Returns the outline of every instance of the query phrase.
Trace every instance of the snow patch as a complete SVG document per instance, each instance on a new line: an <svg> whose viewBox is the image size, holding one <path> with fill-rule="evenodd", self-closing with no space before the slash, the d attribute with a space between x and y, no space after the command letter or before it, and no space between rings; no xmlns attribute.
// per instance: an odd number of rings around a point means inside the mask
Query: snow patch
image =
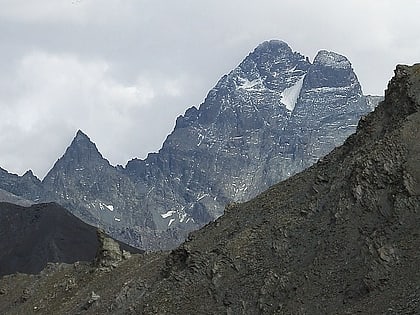
<svg viewBox="0 0 420 315"><path fill-rule="evenodd" d="M164 219L169 217L175 214L177 212L172 210L164 214L161 214L161 217L164 218ZM173 220L175 219L170 219Z"/></svg>
<svg viewBox="0 0 420 315"><path fill-rule="evenodd" d="M198 142L197 146L198 148L201 144L204 138L204 135L200 133L199 134L198 139L199 137L199 144Z"/></svg>
<svg viewBox="0 0 420 315"><path fill-rule="evenodd" d="M101 202L99 202L99 206L101 210L107 209L108 210L112 212L114 211L114 206L112 205L107 205Z"/></svg>
<svg viewBox="0 0 420 315"><path fill-rule="evenodd" d="M348 86L345 86L343 87L321 87L310 89L309 88L308 92L333 93L344 93L352 87Z"/></svg>
<svg viewBox="0 0 420 315"><path fill-rule="evenodd" d="M236 88L237 90L239 89L243 89L249 91L259 91L264 90L263 85L261 78L260 78L250 81L246 78L243 78L239 77L239 83Z"/></svg>
<svg viewBox="0 0 420 315"><path fill-rule="evenodd" d="M201 195L203 196L198 197L197 202L210 195L206 193L206 194Z"/></svg>
<svg viewBox="0 0 420 315"><path fill-rule="evenodd" d="M187 215L188 214L184 213L180 216L180 221L181 223L186 219Z"/></svg>
<svg viewBox="0 0 420 315"><path fill-rule="evenodd" d="M188 215L185 211L185 207L184 205L181 209L175 210L171 210L166 213L160 215L163 219L167 219L169 218L168 226L172 225L174 221L175 222L176 221L180 223L187 223L190 219ZM191 208L193 205L190 206L190 207Z"/></svg>
<svg viewBox="0 0 420 315"><path fill-rule="evenodd" d="M285 89L281 94L281 102L285 105L288 110L293 111L301 91L305 75L304 75L292 86L288 88Z"/></svg>

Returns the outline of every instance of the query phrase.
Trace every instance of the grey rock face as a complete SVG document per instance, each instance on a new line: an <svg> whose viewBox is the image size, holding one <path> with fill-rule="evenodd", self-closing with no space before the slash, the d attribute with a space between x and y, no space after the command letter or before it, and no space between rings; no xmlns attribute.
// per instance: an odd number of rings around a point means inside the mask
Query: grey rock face
<svg viewBox="0 0 420 315"><path fill-rule="evenodd" d="M12 174L1 168L0 169L0 188L15 195L25 199L30 200L37 202L47 195L47 192L43 188L41 181L33 174L31 170L27 171L23 176Z"/></svg>
<svg viewBox="0 0 420 315"><path fill-rule="evenodd" d="M299 100L291 116L289 128L289 137L292 148L294 164L293 174L311 165L335 147L341 145L346 138L354 132L360 117L370 111L370 107L362 93L361 87L349 61L344 57L332 52L320 51L315 58L312 66L307 73L304 81ZM300 165L300 169L295 168Z"/></svg>
<svg viewBox="0 0 420 315"><path fill-rule="evenodd" d="M221 78L200 106L188 109L183 116L178 117L174 130L167 138L159 152L151 154L144 160L134 159L128 162L125 168L112 166L103 158L89 138L79 131L64 155L55 165L40 185L48 193L48 197L66 206L74 213L88 222L104 228L113 236L131 244L147 249L171 248L184 239L189 232L202 226L221 215L225 206L230 203L250 199L271 185L296 173L311 165L342 142L354 131L360 117L373 109L363 94L360 85L349 61L343 56L332 52L320 51L315 58L313 63L281 41L269 41L261 44L241 62L237 68Z"/></svg>

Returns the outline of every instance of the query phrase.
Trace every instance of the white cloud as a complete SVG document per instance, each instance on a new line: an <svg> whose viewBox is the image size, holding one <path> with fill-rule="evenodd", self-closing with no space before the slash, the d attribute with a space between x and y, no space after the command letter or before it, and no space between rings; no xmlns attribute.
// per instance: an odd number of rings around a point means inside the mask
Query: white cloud
<svg viewBox="0 0 420 315"><path fill-rule="evenodd" d="M115 81L109 74L109 65L104 61L83 61L74 56L68 55L55 55L43 52L34 52L24 57L18 69L16 85L18 89L22 88L22 94L17 95L14 104L14 109L20 111L16 121L22 128L30 129L39 122L52 120L62 116L69 124L82 125L96 119L91 114L101 113L102 120L109 121L115 119L115 114L125 114L133 107L148 106L155 96L155 90L147 80L140 79L132 85L123 85Z"/></svg>

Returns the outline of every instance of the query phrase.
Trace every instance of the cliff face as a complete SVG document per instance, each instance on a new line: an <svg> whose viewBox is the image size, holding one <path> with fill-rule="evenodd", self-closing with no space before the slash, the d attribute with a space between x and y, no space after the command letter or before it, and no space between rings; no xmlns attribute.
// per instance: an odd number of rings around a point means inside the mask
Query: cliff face
<svg viewBox="0 0 420 315"><path fill-rule="evenodd" d="M75 313L83 311L93 291L99 298L89 304L88 309L90 313L199 314L356 314L415 314L420 307L420 277L418 249L420 245L420 158L420 64L412 66L398 66L390 83L384 100L375 111L362 119L355 133L342 145L313 166L283 182L278 183L248 202L228 207L223 216L190 235L187 241L170 253L158 253L132 257L108 273L98 273L88 279L75 267L46 271L37 278L30 278L37 286L23 302L14 303L30 280L25 276L19 275L0 279L2 313L22 313L42 306L41 313ZM77 285L73 291L57 290L55 297L47 298L49 290L69 275L74 276ZM108 285L112 278L113 286Z"/></svg>

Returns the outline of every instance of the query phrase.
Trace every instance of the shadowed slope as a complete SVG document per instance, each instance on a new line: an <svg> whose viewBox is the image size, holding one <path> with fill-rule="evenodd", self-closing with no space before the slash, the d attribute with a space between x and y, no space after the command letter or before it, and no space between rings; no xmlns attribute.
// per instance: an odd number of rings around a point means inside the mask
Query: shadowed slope
<svg viewBox="0 0 420 315"><path fill-rule="evenodd" d="M15 272L30 273L40 272L48 262L59 262L72 263L76 261L93 261L99 245L95 227L87 225L60 206L54 203L34 205L28 208L6 203L0 203L0 275L10 274ZM123 249L136 253L141 251L122 243Z"/></svg>

